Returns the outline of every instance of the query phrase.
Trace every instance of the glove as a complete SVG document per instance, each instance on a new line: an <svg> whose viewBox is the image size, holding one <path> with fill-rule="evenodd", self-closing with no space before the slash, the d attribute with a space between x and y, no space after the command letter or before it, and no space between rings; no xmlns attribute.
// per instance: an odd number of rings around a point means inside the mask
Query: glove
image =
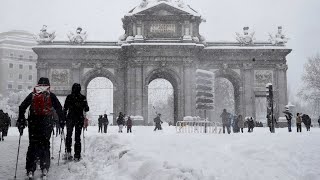
<svg viewBox="0 0 320 180"><path fill-rule="evenodd" d="M23 131L25 127L24 122L23 124L23 120L18 121L20 120L17 121L21 123L16 124L18 125L17 126L21 137L23 135Z"/></svg>
<svg viewBox="0 0 320 180"><path fill-rule="evenodd" d="M61 121L59 123L60 125L60 127L63 131L65 124L65 122Z"/></svg>

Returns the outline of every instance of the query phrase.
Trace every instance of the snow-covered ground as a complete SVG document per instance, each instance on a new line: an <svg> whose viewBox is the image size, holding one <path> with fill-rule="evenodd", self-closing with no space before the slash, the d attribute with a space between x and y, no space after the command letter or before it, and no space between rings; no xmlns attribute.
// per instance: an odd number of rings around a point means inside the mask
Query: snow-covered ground
<svg viewBox="0 0 320 180"><path fill-rule="evenodd" d="M286 129L276 129L276 134L270 134L267 128L255 128L254 133L232 134L177 134L174 127L165 127L164 131L153 132L153 127L133 127L133 134L117 134L117 127L111 127L108 134L97 134L98 127L89 127L85 135L86 149L81 162L57 165L60 138L54 138L54 158L51 162L51 168L49 174L49 179L84 180L82 179L99 180L203 180L301 180L320 180L320 140L320 128L312 128L310 133L304 130L301 134L294 132L288 133ZM8 136L4 142L0 142L0 179L12 179L14 175L15 164L18 142L18 133L16 128L11 128ZM17 177L22 180L25 175L25 158L28 142L26 129L22 138Z"/></svg>

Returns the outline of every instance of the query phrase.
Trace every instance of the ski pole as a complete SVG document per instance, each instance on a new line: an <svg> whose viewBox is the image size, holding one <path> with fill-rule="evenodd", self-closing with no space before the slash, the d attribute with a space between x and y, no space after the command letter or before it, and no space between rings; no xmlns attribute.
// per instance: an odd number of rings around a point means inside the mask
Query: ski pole
<svg viewBox="0 0 320 180"><path fill-rule="evenodd" d="M64 138L63 135L64 137L64 133L62 129L61 136L61 140L59 154L58 161L58 165L59 167L60 157L62 145L62 142Z"/></svg>
<svg viewBox="0 0 320 180"><path fill-rule="evenodd" d="M18 162L19 152L20 148L21 136L20 134L19 139L19 141L18 150L16 163L15 174L14 179L16 179L17 168Z"/></svg>
<svg viewBox="0 0 320 180"><path fill-rule="evenodd" d="M53 152L54 154L54 131L53 129L52 141L51 145L52 143L52 150L51 148L52 152L51 159L54 159Z"/></svg>
<svg viewBox="0 0 320 180"><path fill-rule="evenodd" d="M83 138L84 150L84 154L85 152L85 137L84 132L85 134L85 128L83 128Z"/></svg>

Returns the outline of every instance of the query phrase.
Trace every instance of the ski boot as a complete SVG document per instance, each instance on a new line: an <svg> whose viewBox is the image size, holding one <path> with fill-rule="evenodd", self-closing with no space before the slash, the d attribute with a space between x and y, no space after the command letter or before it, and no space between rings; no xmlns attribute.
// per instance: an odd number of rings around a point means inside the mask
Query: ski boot
<svg viewBox="0 0 320 180"><path fill-rule="evenodd" d="M70 152L67 152L64 157L64 161L65 160L71 161L73 158L73 157Z"/></svg>
<svg viewBox="0 0 320 180"><path fill-rule="evenodd" d="M42 180L47 180L47 176L48 170L46 169L42 169L42 175L41 173Z"/></svg>
<svg viewBox="0 0 320 180"><path fill-rule="evenodd" d="M27 173L27 179L29 180L33 180L34 178L34 172L30 171L28 172Z"/></svg>

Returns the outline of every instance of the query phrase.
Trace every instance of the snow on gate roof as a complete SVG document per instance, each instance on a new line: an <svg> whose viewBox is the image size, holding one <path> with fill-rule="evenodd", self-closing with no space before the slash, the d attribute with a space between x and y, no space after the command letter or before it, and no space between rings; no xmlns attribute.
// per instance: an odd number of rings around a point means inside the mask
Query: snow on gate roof
<svg viewBox="0 0 320 180"><path fill-rule="evenodd" d="M193 9L188 5L184 4L181 0L180 1L176 0L165 0L167 1L161 0L147 0L145 4L146 5L142 5L144 2L132 9L127 15L127 16L131 16L137 14L146 10L157 6L163 4L165 4L174 8L185 12L194 16L201 16L198 12Z"/></svg>

